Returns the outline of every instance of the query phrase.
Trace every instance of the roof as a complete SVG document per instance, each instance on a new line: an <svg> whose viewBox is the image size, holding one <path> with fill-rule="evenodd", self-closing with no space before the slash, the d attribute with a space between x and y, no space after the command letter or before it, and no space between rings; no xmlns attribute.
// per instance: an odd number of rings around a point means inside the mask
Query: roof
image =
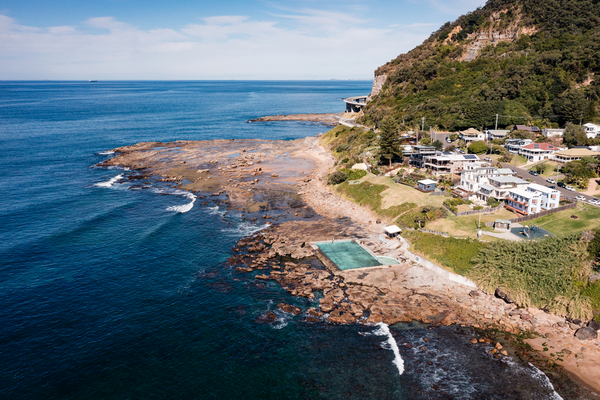
<svg viewBox="0 0 600 400"><path fill-rule="evenodd" d="M523 149L533 150L548 151L556 151L559 149L558 148L550 144L546 143L533 143L523 146Z"/></svg>
<svg viewBox="0 0 600 400"><path fill-rule="evenodd" d="M429 179L426 179L418 181L418 183L425 185L435 184L438 182Z"/></svg>
<svg viewBox="0 0 600 400"><path fill-rule="evenodd" d="M492 176L487 179L497 181L503 183L507 183L524 184L528 183L528 182L519 178L512 176L507 176L505 175L501 176Z"/></svg>
<svg viewBox="0 0 600 400"><path fill-rule="evenodd" d="M499 168L498 171L498 173L505 175L512 175L514 174L513 170L512 170L508 168Z"/></svg>
<svg viewBox="0 0 600 400"><path fill-rule="evenodd" d="M538 184L536 183L532 183L527 187L530 189L531 189L545 193L554 193L559 192L555 189L552 189Z"/></svg>
<svg viewBox="0 0 600 400"><path fill-rule="evenodd" d="M520 130L534 132L539 132L539 128L537 127L529 127L525 125L516 125L515 128L516 130Z"/></svg>
<svg viewBox="0 0 600 400"><path fill-rule="evenodd" d="M527 198L531 198L539 196L540 195L535 192L534 192L519 188L514 188L516 189L511 189L510 188L509 193L513 193L522 197Z"/></svg>
<svg viewBox="0 0 600 400"><path fill-rule="evenodd" d="M458 132L464 135L478 135L483 133L473 128L470 128L464 131L460 131Z"/></svg>
<svg viewBox="0 0 600 400"><path fill-rule="evenodd" d="M496 188L490 185L484 184L483 184L479 186L481 187L479 188L485 189L491 191L496 189Z"/></svg>
<svg viewBox="0 0 600 400"><path fill-rule="evenodd" d="M499 219L495 221L497 223L510 224L513 222L509 220L505 220Z"/></svg>
<svg viewBox="0 0 600 400"><path fill-rule="evenodd" d="M555 153L554 156L573 157L583 157L600 155L600 153L598 152L593 151L586 148L574 148L570 149L561 151Z"/></svg>
<svg viewBox="0 0 600 400"><path fill-rule="evenodd" d="M385 227L384 230L388 233L392 234L394 233L398 233L402 232L402 229L395 225L390 225L392 226Z"/></svg>

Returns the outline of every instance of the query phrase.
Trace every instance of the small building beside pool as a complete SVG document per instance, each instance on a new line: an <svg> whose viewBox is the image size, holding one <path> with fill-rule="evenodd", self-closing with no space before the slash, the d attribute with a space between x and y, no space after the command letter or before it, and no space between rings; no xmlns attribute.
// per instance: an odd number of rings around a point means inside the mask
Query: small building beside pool
<svg viewBox="0 0 600 400"><path fill-rule="evenodd" d="M418 189L422 191L435 191L435 186L437 182L429 179L424 179L426 180L422 180L418 181Z"/></svg>
<svg viewBox="0 0 600 400"><path fill-rule="evenodd" d="M510 231L511 223L511 221L509 220L503 220L499 219L494 222L494 228L495 230L506 231Z"/></svg>
<svg viewBox="0 0 600 400"><path fill-rule="evenodd" d="M398 226L394 225L386 227L384 229L386 233L389 237L395 237L399 235L402 231Z"/></svg>

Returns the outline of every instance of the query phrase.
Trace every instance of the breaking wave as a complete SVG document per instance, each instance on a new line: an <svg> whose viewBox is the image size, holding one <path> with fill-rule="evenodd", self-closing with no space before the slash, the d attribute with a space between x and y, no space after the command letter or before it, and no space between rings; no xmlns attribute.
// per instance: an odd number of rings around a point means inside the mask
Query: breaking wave
<svg viewBox="0 0 600 400"><path fill-rule="evenodd" d="M122 176L124 175L120 174L116 176L105 182L100 182L93 185L99 187L104 187L109 188L111 187L117 182L124 177Z"/></svg>
<svg viewBox="0 0 600 400"><path fill-rule="evenodd" d="M196 200L196 196L191 193L187 192L182 196L184 196L191 200L189 203L183 205L177 206L173 206L167 207L166 211L173 211L179 213L185 213L191 210L193 207Z"/></svg>
<svg viewBox="0 0 600 400"><path fill-rule="evenodd" d="M382 348L388 350L392 350L394 354L394 358L393 362L396 366L401 376L404 372L404 362L401 356L397 343L392 335L388 325L382 322L375 325L379 328L373 332L374 335L381 336L387 336L387 340L381 343Z"/></svg>
<svg viewBox="0 0 600 400"><path fill-rule="evenodd" d="M107 151L100 152L96 153L99 155L111 155L115 153L115 151L111 150Z"/></svg>

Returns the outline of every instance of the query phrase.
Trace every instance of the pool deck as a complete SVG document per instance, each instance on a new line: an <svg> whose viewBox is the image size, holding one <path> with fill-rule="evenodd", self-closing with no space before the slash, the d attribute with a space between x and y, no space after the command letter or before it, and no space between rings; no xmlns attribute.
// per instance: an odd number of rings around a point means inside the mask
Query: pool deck
<svg viewBox="0 0 600 400"><path fill-rule="evenodd" d="M333 273L336 274L339 272L354 271L359 271L375 269L384 269L389 267L389 264L384 264L378 257L396 258L376 254L368 247L363 244L364 240L360 239L344 239L342 240L336 240L312 242L309 243L315 252L320 261ZM354 242L373 257L377 261L382 265L378 265L355 268L342 269L317 245L322 244L340 243L341 242Z"/></svg>

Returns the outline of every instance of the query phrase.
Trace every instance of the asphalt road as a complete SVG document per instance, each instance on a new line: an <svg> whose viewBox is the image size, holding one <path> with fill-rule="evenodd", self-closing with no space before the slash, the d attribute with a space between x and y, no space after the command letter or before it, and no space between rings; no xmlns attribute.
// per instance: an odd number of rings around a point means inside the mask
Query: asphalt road
<svg viewBox="0 0 600 400"><path fill-rule="evenodd" d="M580 195L585 197L587 201L598 198L592 196L584 195L578 192L574 191L570 191L563 188L559 187L555 184L551 184L546 181L547 177L537 176L531 175L528 170L524 169L525 168L514 167L514 164L509 164L504 163L500 164L505 168L508 168L515 171L517 175L521 178L525 180L529 178L531 181L547 187L552 185L556 186L556 188L561 194L561 199L574 199L575 197ZM555 175L551 178L556 180ZM559 178L562 177L559 173Z"/></svg>

